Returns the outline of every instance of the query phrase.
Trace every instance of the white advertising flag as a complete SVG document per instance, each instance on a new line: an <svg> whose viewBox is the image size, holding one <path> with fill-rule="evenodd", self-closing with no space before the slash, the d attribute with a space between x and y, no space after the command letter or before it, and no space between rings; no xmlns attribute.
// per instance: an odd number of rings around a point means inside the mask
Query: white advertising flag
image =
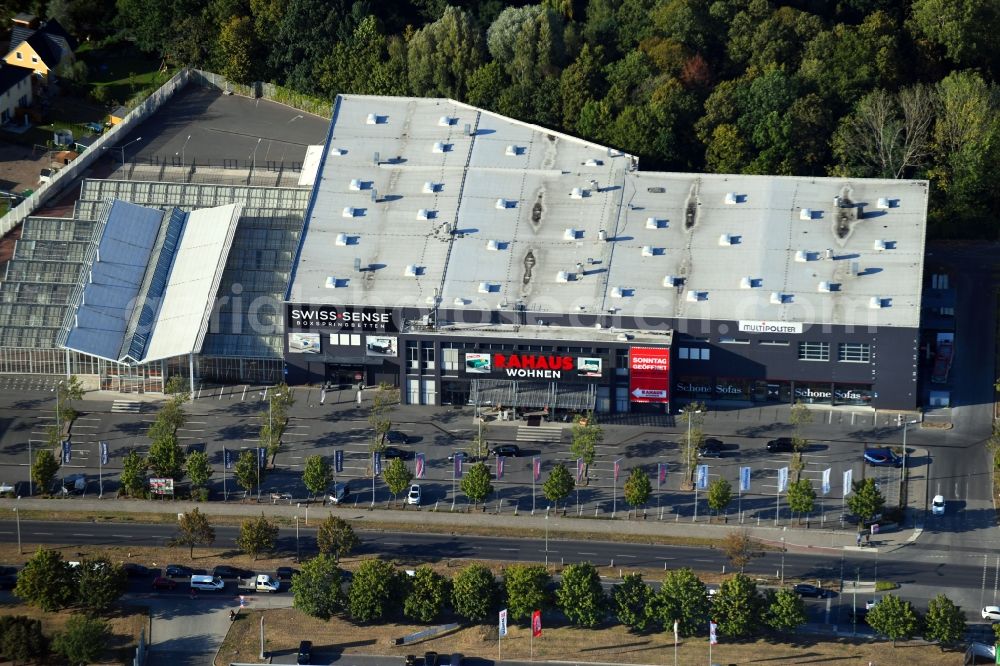
<svg viewBox="0 0 1000 666"><path fill-rule="evenodd" d="M503 637L507 635L507 609L504 609L499 612L499 636Z"/></svg>
<svg viewBox="0 0 1000 666"><path fill-rule="evenodd" d="M789 476L789 467L783 467L778 470L779 473L778 478L778 492L781 493L787 491Z"/></svg>
<svg viewBox="0 0 1000 666"><path fill-rule="evenodd" d="M823 495L828 495L830 491L831 487L831 468L826 468L822 474L822 481L821 486Z"/></svg>
<svg viewBox="0 0 1000 666"><path fill-rule="evenodd" d="M843 497L847 497L852 491L853 469L846 469L843 474Z"/></svg>

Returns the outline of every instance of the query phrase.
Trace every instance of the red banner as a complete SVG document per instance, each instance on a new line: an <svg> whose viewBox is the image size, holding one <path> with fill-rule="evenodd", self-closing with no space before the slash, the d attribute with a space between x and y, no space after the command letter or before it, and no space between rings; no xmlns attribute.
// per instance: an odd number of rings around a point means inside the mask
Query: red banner
<svg viewBox="0 0 1000 666"><path fill-rule="evenodd" d="M670 377L669 379L670 350L666 348L642 348L634 347L629 350L630 392L630 401L637 403L668 403L669 399Z"/></svg>
<svg viewBox="0 0 1000 666"><path fill-rule="evenodd" d="M541 610L535 610L532 614L532 637L540 637L542 634L542 629Z"/></svg>

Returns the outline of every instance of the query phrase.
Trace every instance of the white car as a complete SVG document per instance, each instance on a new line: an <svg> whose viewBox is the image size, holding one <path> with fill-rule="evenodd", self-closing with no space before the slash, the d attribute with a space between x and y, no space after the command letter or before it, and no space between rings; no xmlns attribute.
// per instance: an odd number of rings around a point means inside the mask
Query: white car
<svg viewBox="0 0 1000 666"><path fill-rule="evenodd" d="M408 505L420 505L421 501L421 488L419 484L414 484L410 486L406 501Z"/></svg>
<svg viewBox="0 0 1000 666"><path fill-rule="evenodd" d="M932 515L943 515L945 512L945 500L942 495L936 495L932 501Z"/></svg>
<svg viewBox="0 0 1000 666"><path fill-rule="evenodd" d="M982 609L981 614L982 618L996 622L1000 622L1000 606L987 606Z"/></svg>

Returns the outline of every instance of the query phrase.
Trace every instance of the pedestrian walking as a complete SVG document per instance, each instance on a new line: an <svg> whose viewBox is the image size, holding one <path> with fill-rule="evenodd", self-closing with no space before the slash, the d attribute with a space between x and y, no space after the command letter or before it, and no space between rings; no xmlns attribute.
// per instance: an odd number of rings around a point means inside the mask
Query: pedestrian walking
<svg viewBox="0 0 1000 666"><path fill-rule="evenodd" d="M321 390L321 396L320 403L322 406L325 402L326 394L326 390L325 388Z"/></svg>
<svg viewBox="0 0 1000 666"><path fill-rule="evenodd" d="M857 535L856 544L859 548L861 546L862 542L862 535L860 532Z"/></svg>

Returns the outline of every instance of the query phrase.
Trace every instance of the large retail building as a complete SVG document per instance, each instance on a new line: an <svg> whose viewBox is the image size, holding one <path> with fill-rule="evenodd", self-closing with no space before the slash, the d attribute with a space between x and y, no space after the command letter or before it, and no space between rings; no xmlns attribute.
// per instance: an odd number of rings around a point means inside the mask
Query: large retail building
<svg viewBox="0 0 1000 666"><path fill-rule="evenodd" d="M926 181L709 175L640 171L636 157L448 100L345 96L336 98L326 144L311 151L301 184L274 186L85 179L72 218L28 218L0 286L0 372L86 375L107 389L157 391L172 374L223 381L399 386L405 403L487 405L533 412L665 410L691 399L756 403L797 401L908 409L919 404L917 352L927 199Z"/></svg>
<svg viewBox="0 0 1000 666"><path fill-rule="evenodd" d="M917 405L917 345L928 189L925 181L745 176L642 172L633 156L448 100L344 96L337 98L285 301L287 377L291 383L398 383L406 402L417 404L491 404L526 409L625 411L666 408L671 401L691 399L849 404L904 409Z"/></svg>

